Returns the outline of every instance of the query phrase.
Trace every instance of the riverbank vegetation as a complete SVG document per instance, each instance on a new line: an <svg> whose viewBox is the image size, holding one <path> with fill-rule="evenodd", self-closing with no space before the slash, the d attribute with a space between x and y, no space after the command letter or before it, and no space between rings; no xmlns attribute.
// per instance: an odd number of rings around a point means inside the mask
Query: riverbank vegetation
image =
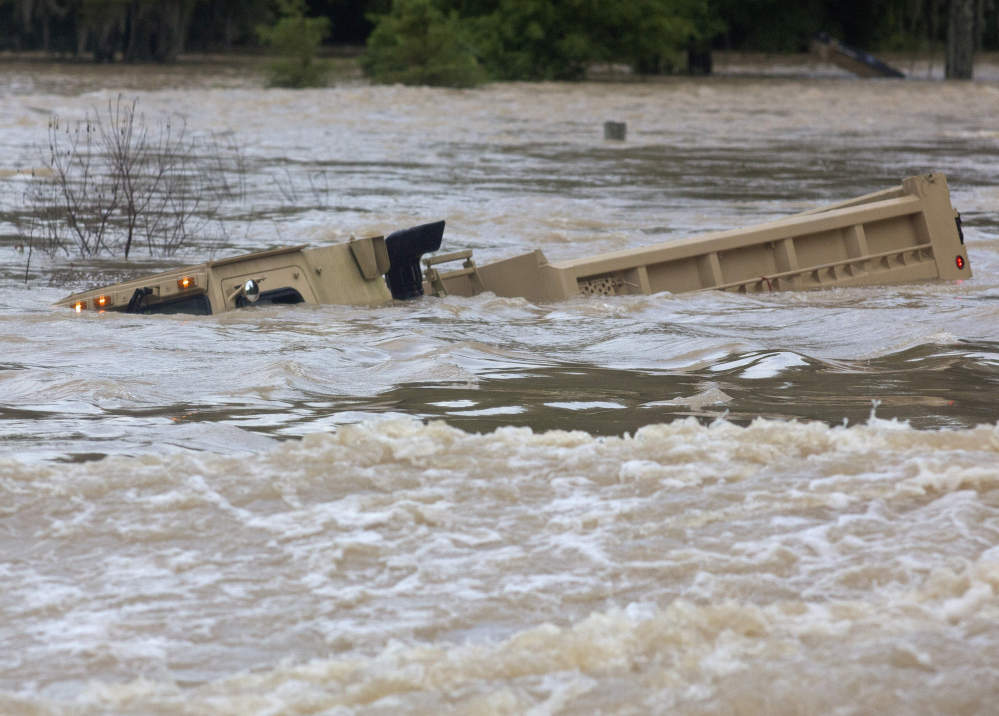
<svg viewBox="0 0 999 716"><path fill-rule="evenodd" d="M284 87L304 87L322 84L328 68L325 62L317 58L317 53L323 41L329 36L331 23L329 17L306 17L306 0L278 0L279 17L273 25L258 25L257 34L263 44L271 49L277 56L270 66L270 85Z"/></svg>
<svg viewBox="0 0 999 716"><path fill-rule="evenodd" d="M377 17L376 26L367 41L367 50L361 61L365 71L379 82L462 87L479 84L488 78L474 51L471 28L460 20L456 10L444 12L431 0L398 0L392 4L390 11Z"/></svg>
<svg viewBox="0 0 999 716"><path fill-rule="evenodd" d="M999 0L615 0L273 0L0 0L0 51L42 51L57 56L88 57L97 61L168 62L189 51L268 50L282 57L271 81L292 86L322 82L322 71L315 59L320 44L368 48L364 65L373 79L390 82L467 85L486 79L573 79L581 77L589 64L600 61L627 64L637 73L710 72L712 49L785 52L803 51L819 31L868 50L932 50L959 46L964 51L999 50Z"/></svg>

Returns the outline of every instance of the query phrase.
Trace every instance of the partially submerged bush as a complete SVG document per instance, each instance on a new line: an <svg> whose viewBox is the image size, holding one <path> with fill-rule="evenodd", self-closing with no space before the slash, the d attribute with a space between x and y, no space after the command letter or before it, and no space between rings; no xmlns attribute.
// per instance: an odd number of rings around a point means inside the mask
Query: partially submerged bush
<svg viewBox="0 0 999 716"><path fill-rule="evenodd" d="M392 0L390 13L372 17L377 24L368 41L368 51L362 65L375 81L435 85L468 86L489 78L504 80L571 80L583 78L589 65L596 62L627 62L637 74L685 71L688 52L710 50L710 39L723 28L713 13L709 0L616 0L608 3L589 0L476 0Z"/></svg>
<svg viewBox="0 0 999 716"><path fill-rule="evenodd" d="M620 0L594 3L587 0L565 0L555 3L544 0L497 0L494 11L476 18L476 44L484 64L493 76L502 79L546 79L569 80L582 78L590 64L596 62L627 62L636 73L653 74L686 70L688 50L703 43L722 28L713 18L707 0Z"/></svg>
<svg viewBox="0 0 999 716"><path fill-rule="evenodd" d="M376 25L367 42L367 50L362 60L362 67L376 82L439 86L466 87L473 86L485 81L486 75L475 58L467 38L467 33L455 11L445 15L431 0L393 0L391 11L385 15L375 16Z"/></svg>
<svg viewBox="0 0 999 716"><path fill-rule="evenodd" d="M204 238L216 222L222 202L240 196L242 159L235 146L225 146L216 136L188 134L185 124L167 116L151 128L136 110L137 100L127 101L121 96L109 101L105 112L94 110L83 120L66 126L56 117L49 122L45 177L34 179L25 196L25 211L19 221L30 245L51 253L77 251L80 256L114 255L127 259L136 245L144 247L150 255L172 255L193 237Z"/></svg>
<svg viewBox="0 0 999 716"><path fill-rule="evenodd" d="M328 17L305 18L306 0L278 0L281 15L273 26L257 26L257 33L263 43L275 51L280 57L270 65L270 86L299 88L322 85L328 72L328 63L315 59L320 46L330 33L331 23Z"/></svg>
<svg viewBox="0 0 999 716"><path fill-rule="evenodd" d="M593 33L598 30L589 24L587 14L588 7L577 7L578 2L555 3L544 0L499 0L495 11L474 19L476 45L491 75L498 79L509 80L576 80L584 76L587 65L600 55Z"/></svg>

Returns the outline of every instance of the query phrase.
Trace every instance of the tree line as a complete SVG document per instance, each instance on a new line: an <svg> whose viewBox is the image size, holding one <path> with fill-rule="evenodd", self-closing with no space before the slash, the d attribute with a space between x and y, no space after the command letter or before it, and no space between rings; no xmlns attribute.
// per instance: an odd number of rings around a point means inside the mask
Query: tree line
<svg viewBox="0 0 999 716"><path fill-rule="evenodd" d="M639 72L665 72L703 69L712 49L788 52L804 50L815 33L826 32L848 43L873 51L942 49L947 43L955 12L963 13L972 49L999 50L999 0L613 0L304 0L294 3L307 18L326 18L325 44L369 45L383 48L394 46L403 60L418 49L415 41L448 46L442 65L474 63L484 75L501 78L574 77L585 64L597 61L626 62ZM172 61L185 51L229 51L266 45L266 31L289 13L287 0L0 0L0 50L39 51L65 56L90 57L98 61Z"/></svg>
<svg viewBox="0 0 999 716"><path fill-rule="evenodd" d="M173 61L184 51L222 51L256 47L267 43L260 38L259 28L275 24L284 13L284 3L277 0L0 0L0 51L40 51L59 56L91 56L98 61ZM335 43L362 44L372 26L365 15L378 4L367 0L313 0L305 4L307 15L331 19L334 31L327 40Z"/></svg>

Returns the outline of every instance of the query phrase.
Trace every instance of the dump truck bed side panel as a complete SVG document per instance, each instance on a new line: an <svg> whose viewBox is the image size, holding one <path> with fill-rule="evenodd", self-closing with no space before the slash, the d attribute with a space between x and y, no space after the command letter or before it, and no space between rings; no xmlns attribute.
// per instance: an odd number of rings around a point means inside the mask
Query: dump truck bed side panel
<svg viewBox="0 0 999 716"><path fill-rule="evenodd" d="M645 294L666 291L675 293L705 289L749 292L911 282L939 278L969 278L971 272L955 221L945 178L938 174L905 179L902 186L761 225L544 265L538 252L477 267L484 289L506 296L523 296L533 300L555 300L578 294L589 295ZM455 293L475 292L474 282L454 282ZM445 287L450 293L452 285L445 275Z"/></svg>

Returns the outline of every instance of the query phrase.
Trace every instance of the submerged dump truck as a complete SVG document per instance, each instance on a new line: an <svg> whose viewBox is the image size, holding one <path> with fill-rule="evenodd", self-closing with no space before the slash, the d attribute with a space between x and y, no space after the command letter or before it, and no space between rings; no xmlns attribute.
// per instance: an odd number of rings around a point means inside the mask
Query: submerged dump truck
<svg viewBox="0 0 999 716"><path fill-rule="evenodd" d="M696 291L710 289L746 293L889 284L970 278L971 273L959 217L951 205L947 182L941 173L906 178L899 186L748 228L719 232L573 260L549 262L540 250L477 266L470 250L435 255L443 238L444 220L391 233L323 247L292 246L212 261L70 295L54 305L82 311L213 314L263 304L323 303L376 305L433 294L469 296L484 292L545 303L577 296L604 296Z"/></svg>

